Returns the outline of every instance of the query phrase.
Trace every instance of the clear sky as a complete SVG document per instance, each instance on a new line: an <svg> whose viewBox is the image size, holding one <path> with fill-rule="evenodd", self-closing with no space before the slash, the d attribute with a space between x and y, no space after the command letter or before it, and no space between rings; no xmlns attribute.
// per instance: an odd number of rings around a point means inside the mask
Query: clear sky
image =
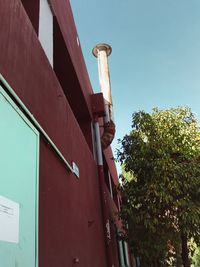
<svg viewBox="0 0 200 267"><path fill-rule="evenodd" d="M166 108L186 105L192 108L200 122L200 0L85 0L70 0L80 40L88 71L94 91L99 92L99 85L97 65L96 59L92 55L91 50L98 43L107 43L112 46L113 51L109 58L110 71L115 118L117 129L116 137L113 145L114 151L117 145L117 139L122 137L130 131L132 113L140 110L151 111L153 107Z"/></svg>

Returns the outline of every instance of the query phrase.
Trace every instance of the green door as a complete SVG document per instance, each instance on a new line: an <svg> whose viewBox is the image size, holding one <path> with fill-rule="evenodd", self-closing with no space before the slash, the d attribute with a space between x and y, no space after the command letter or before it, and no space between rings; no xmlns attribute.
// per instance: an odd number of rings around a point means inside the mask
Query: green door
<svg viewBox="0 0 200 267"><path fill-rule="evenodd" d="M4 90L0 86L0 267L37 267L37 219L38 209L37 205L38 201L38 168L39 146L39 135L37 131L26 118L19 109L7 95Z"/></svg>

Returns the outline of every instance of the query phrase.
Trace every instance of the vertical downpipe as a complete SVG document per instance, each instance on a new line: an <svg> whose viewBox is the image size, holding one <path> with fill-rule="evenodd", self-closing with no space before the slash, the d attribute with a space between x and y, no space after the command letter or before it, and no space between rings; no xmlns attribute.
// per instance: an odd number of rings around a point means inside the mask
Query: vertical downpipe
<svg viewBox="0 0 200 267"><path fill-rule="evenodd" d="M125 261L123 249L123 241L122 240L118 240L119 251L119 255L120 263L121 267L127 267L125 265Z"/></svg>
<svg viewBox="0 0 200 267"><path fill-rule="evenodd" d="M130 262L129 253L128 245L126 241L124 241L125 254L127 266L128 267L130 266Z"/></svg>

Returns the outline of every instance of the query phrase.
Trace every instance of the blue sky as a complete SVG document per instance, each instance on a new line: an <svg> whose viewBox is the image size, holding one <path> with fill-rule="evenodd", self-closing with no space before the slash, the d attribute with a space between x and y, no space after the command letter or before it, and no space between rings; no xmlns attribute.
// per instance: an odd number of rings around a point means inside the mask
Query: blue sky
<svg viewBox="0 0 200 267"><path fill-rule="evenodd" d="M72 7L81 45L87 66L92 85L95 92L99 92L99 85L97 65L96 59L92 55L91 50L96 44L102 42L110 44L113 49L109 61L115 118L117 129L116 137L113 145L114 151L117 145L117 139L122 137L130 131L132 113L139 110L151 111L153 107L166 108L186 105L192 108L200 122L200 0L103 0L99 1L95 0L70 0Z"/></svg>

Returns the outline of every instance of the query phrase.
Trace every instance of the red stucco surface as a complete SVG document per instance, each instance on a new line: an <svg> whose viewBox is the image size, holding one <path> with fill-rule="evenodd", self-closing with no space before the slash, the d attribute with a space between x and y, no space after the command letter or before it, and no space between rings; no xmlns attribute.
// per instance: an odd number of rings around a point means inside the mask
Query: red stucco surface
<svg viewBox="0 0 200 267"><path fill-rule="evenodd" d="M85 125L81 126L67 99L67 90L73 90L69 76L65 82L65 88L62 88L56 75L49 63L41 46L34 29L22 5L20 0L14 0L10 1L0 0L0 72L48 134L69 162L73 161L79 166L80 176L79 180L71 173L69 173L63 164L57 157L48 144L41 138L40 145L39 188L39 267L53 267L74 266L73 259L78 258L80 267L106 267L106 254L104 233L102 221L102 211L97 166L92 154L91 148L86 137L89 126ZM76 31L70 6L68 1L62 0L58 1L52 0L52 5L67 49L66 54L66 67L72 75L74 90L79 91L79 108L85 110L86 124L91 118L90 98L92 90L80 48L74 39L76 35ZM116 179L116 171L113 164L109 160L112 151L108 150L106 156L112 175ZM116 241L114 241L113 250L115 261L115 267L118 265Z"/></svg>

